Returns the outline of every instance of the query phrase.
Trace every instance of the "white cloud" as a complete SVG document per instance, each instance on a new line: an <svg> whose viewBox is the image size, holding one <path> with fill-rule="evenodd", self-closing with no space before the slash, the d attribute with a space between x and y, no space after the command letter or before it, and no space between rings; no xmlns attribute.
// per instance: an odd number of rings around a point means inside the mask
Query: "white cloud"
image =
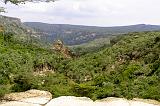
<svg viewBox="0 0 160 106"><path fill-rule="evenodd" d="M159 16L160 5L159 7L160 1L158 0L60 0L53 3L26 3L25 5L21 5L17 6L10 4L5 5L2 3L0 3L1 5L6 7L8 11L9 12L4 14L10 16L18 17L22 19L22 21L37 21L50 23L71 24L95 25L102 26L111 26L120 25L137 24L141 23L152 24L160 24L160 14Z"/></svg>

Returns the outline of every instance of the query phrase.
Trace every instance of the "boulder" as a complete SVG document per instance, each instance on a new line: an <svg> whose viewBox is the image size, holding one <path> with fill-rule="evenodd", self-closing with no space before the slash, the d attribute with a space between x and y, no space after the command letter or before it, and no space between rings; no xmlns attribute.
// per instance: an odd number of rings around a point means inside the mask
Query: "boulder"
<svg viewBox="0 0 160 106"><path fill-rule="evenodd" d="M3 100L7 101L5 102L2 103L4 104L8 103L6 104L16 103L17 105L13 105L15 106L19 106L18 105L19 104L24 103L27 105L28 104L33 104L33 106L36 104L36 106L39 105L43 105L49 102L52 98L52 94L50 92L37 90L29 90L29 91L17 93L14 93L8 94L4 96ZM8 101L12 101L10 102L6 102Z"/></svg>
<svg viewBox="0 0 160 106"><path fill-rule="evenodd" d="M8 102L0 103L0 106L42 106L38 104L27 103L14 101L10 101L12 102Z"/></svg>

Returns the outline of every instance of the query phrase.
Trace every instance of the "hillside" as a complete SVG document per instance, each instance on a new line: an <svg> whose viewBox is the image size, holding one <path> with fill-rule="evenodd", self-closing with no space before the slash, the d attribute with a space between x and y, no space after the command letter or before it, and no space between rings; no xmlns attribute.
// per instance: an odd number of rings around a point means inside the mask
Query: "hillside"
<svg viewBox="0 0 160 106"><path fill-rule="evenodd" d="M35 80L37 74L38 75L43 75L45 74L54 72L57 68L60 61L63 60L63 56L61 54L50 49L44 48L40 45L35 45L31 43L21 41L20 39L13 37L17 35L15 35L10 33L0 33L0 62L1 60L0 67L0 98L5 93L16 91L23 91L31 88L30 83L32 86L32 81L34 81L38 84L37 80ZM36 88L36 85L35 87L32 88Z"/></svg>
<svg viewBox="0 0 160 106"><path fill-rule="evenodd" d="M36 31L30 27L27 26L23 24L19 18L4 16L0 15L0 32L11 33L15 35L14 38L18 40L20 40L27 43L31 43L35 45L48 46L49 44L45 42L45 44L40 38L41 35L45 35L45 33L43 33Z"/></svg>
<svg viewBox="0 0 160 106"><path fill-rule="evenodd" d="M65 44L70 45L79 45L85 43L87 43L96 39L103 38L109 38L114 35L122 34L130 32L134 32L151 31L160 30L160 26L156 25L148 25L142 24L127 26L108 27L104 27L88 26L73 25L57 24L51 24L36 22L25 22L24 24L38 31L48 33L48 35L41 36L41 39L45 40L49 42L52 42L57 39L61 39Z"/></svg>
<svg viewBox="0 0 160 106"><path fill-rule="evenodd" d="M158 90L160 87L160 73L159 68L160 60L159 56L160 56L159 52L160 48L160 39L159 32L145 32L141 33L131 33L124 36L116 43L111 47L103 50L98 53L93 54L89 54L71 62L66 66L67 72L65 68L66 75L73 79L79 83L86 82L77 86L77 90L81 96L88 96L92 98L103 98L113 96L132 98L134 97L143 98L150 98L160 100L160 91ZM83 91L80 90L85 90Z"/></svg>
<svg viewBox="0 0 160 106"><path fill-rule="evenodd" d="M1 27L6 29L0 32L0 77L0 97L7 93L24 91L32 89L46 90L52 93L53 97L66 96L82 96L89 97L94 100L101 99L108 97L121 97L129 99L136 98L140 98L160 100L160 90L159 92L160 84L160 31L142 32L133 32L126 34L119 34L119 36L112 36L104 38L99 38L89 42L90 43L84 43L80 45L76 45L75 56L70 56L71 51L63 45L63 42L59 40L55 43L55 47L50 48L46 47L38 40L36 40L37 36L32 36L25 32L28 28L19 21L21 20L2 16L4 17L0 17L5 21L1 21ZM28 40L20 38L16 36L24 36L24 38L29 35L30 39ZM34 30L29 28L31 31L35 31L35 33L43 33ZM75 26L75 30L80 31ZM63 54L66 52L68 55Z"/></svg>
<svg viewBox="0 0 160 106"><path fill-rule="evenodd" d="M29 35L29 34L34 32L34 30L26 26L22 23L20 19L17 18L4 16L0 15L0 25L4 27L2 28L7 32L12 32L16 34L16 35L20 37L21 35L21 37L25 37L25 36Z"/></svg>
<svg viewBox="0 0 160 106"><path fill-rule="evenodd" d="M138 33L130 33L123 36L117 39L113 39L112 46L99 51L95 53L91 53L77 58L73 58L65 59L62 55L55 51L30 44L22 42L17 41L16 39L12 39L13 34L5 34L7 35L0 34L0 51L1 53L0 58L1 62L0 67L0 85L1 87L0 92L0 96L2 96L6 93L12 92L25 91L30 89L34 89L45 90L50 91L54 97L65 96L84 96L89 97L94 100L109 97L122 97L130 99L133 98L140 98L160 100L160 90L159 92L160 84L160 57L160 32L142 32Z"/></svg>
<svg viewBox="0 0 160 106"><path fill-rule="evenodd" d="M111 46L110 41L112 38L113 37L110 37L106 38L99 38L94 40L87 43L79 44L81 45L76 45L68 46L73 52L76 56L79 56L84 55L88 53L94 53L99 51L110 46Z"/></svg>

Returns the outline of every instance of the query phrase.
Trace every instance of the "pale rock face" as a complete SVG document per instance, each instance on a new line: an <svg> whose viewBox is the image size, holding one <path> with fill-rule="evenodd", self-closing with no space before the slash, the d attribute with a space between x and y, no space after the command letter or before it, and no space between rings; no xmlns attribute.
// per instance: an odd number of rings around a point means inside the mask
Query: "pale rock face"
<svg viewBox="0 0 160 106"><path fill-rule="evenodd" d="M86 97L80 97L68 96L64 96L53 99L51 93L47 92L48 91L33 90L29 90L29 91L18 93L14 93L8 94L4 96L4 102L0 102L0 106L160 106L160 102L153 100L141 99L137 99L129 100L122 98L118 98L110 97L105 99L94 101ZM6 101L9 100L11 101Z"/></svg>
<svg viewBox="0 0 160 106"><path fill-rule="evenodd" d="M12 102L4 102L0 104L0 106L11 106L13 105L11 104L15 104L12 106L21 106L25 105L23 106L37 106L47 104L52 98L52 94L50 92L37 90L29 90L29 91L17 93L13 93L5 95L3 99L4 100L8 101L8 100ZM20 104L24 104L22 105Z"/></svg>
<svg viewBox="0 0 160 106"><path fill-rule="evenodd" d="M94 106L130 106L129 102L127 100L118 98L112 98L112 99L105 101L95 101Z"/></svg>
<svg viewBox="0 0 160 106"><path fill-rule="evenodd" d="M50 92L37 90L29 90L29 91L17 93L6 94L3 99L6 100L16 101L30 98L43 97L43 98L52 99L52 94Z"/></svg>
<svg viewBox="0 0 160 106"><path fill-rule="evenodd" d="M57 106L92 106L93 105L93 101L91 99L84 97L79 97L67 96L63 96L55 99L53 99L45 106L54 106L52 105Z"/></svg>
<svg viewBox="0 0 160 106"><path fill-rule="evenodd" d="M78 97L67 96L65 97L61 97L54 99L53 99L47 104L45 105L48 106L160 106L160 103L157 102L153 103L152 101L152 105L149 101L150 101L149 99L147 103L147 100L146 102L139 100L140 101L136 100L128 100L121 98L109 98L101 100L98 100L94 102L91 99L83 97L82 98Z"/></svg>
<svg viewBox="0 0 160 106"><path fill-rule="evenodd" d="M0 104L0 106L42 106L38 104L27 103L14 101L10 101L12 102L8 102Z"/></svg>

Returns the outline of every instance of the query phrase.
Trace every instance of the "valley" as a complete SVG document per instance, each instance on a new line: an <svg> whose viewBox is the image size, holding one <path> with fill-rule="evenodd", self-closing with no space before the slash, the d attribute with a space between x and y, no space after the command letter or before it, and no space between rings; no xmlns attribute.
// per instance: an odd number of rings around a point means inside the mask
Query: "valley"
<svg viewBox="0 0 160 106"><path fill-rule="evenodd" d="M158 0L0 0L0 106L160 106L160 23L159 19L160 1Z"/></svg>
<svg viewBox="0 0 160 106"><path fill-rule="evenodd" d="M160 51L160 35L159 26L149 25L138 25L109 28L102 28L81 26L59 25L51 25L51 27L46 24L32 23L25 23L25 25L19 21L9 18L1 16L1 26L5 27L0 33L0 88L0 97L3 98L7 94L18 92L22 92L33 89L49 91L54 99L55 98L65 96L87 97L93 100L97 100L110 97L125 98L130 100L134 98L149 99L160 101ZM57 51L53 46L53 41L60 39L65 42L58 44ZM64 52L66 50L68 54L70 48L74 53L68 58ZM53 38L43 38L48 35ZM55 36L49 35L56 32ZM29 29L31 33L27 34ZM78 38L85 38L83 40ZM91 37L90 34L95 36ZM51 40L50 42L45 39ZM29 27L30 24L33 27ZM49 42L48 44L44 42Z"/></svg>
<svg viewBox="0 0 160 106"><path fill-rule="evenodd" d="M42 33L41 37L43 41L44 40L51 43L56 40L59 39L65 42L64 43L64 44L69 45L79 45L85 43L87 43L96 39L105 38L110 38L114 36L120 35L121 34L125 34L131 32L135 32L152 31L156 31L160 30L160 26L156 25L149 25L141 24L126 26L105 27L89 26L76 25L58 24L51 24L36 22L24 22L24 26L25 25L36 30L37 32L41 32L45 34L43 35Z"/></svg>

